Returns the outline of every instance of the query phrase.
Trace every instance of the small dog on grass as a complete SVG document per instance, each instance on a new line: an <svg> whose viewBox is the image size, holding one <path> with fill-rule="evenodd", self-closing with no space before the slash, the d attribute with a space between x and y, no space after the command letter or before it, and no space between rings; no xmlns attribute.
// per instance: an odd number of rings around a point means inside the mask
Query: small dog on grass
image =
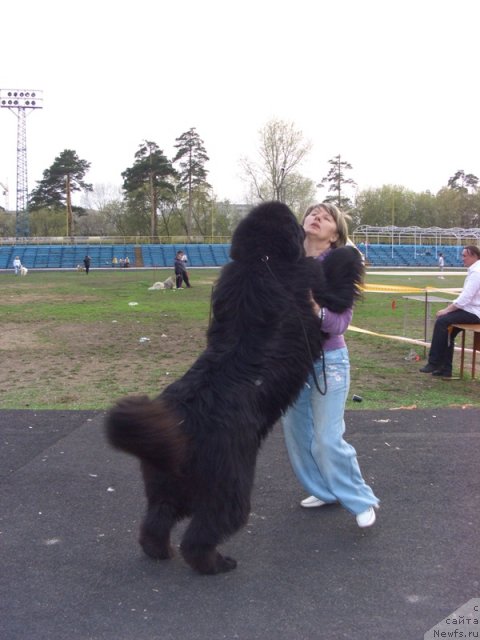
<svg viewBox="0 0 480 640"><path fill-rule="evenodd" d="M26 276L28 273L28 268L27 268L22 265L20 268L20 275L22 276Z"/></svg>
<svg viewBox="0 0 480 640"><path fill-rule="evenodd" d="M255 207L240 223L234 233L231 246L231 262L224 266L213 293L213 316L208 330L206 348L187 373L152 400L145 396L123 398L109 411L106 421L107 436L111 445L140 458L147 499L147 510L140 530L140 544L147 555L156 559L168 559L174 554L170 539L172 527L183 518L192 518L179 545L187 564L204 575L234 570L237 561L218 552L217 545L224 542L247 522L257 456L261 443L289 405L295 400L312 369L313 360L321 355L324 337L320 320L312 309L311 297L334 311L341 311L353 305L363 270L360 253L353 247L338 248L323 262L305 257L303 229L287 206L279 202L268 202Z"/></svg>
<svg viewBox="0 0 480 640"><path fill-rule="evenodd" d="M173 289L174 285L174 281L172 277L170 277L163 281L156 282L147 290L158 290Z"/></svg>

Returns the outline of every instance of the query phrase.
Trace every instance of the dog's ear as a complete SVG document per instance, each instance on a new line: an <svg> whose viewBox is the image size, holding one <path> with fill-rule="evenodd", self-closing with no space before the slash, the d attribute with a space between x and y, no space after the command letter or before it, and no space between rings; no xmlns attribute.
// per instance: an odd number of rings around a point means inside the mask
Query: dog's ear
<svg viewBox="0 0 480 640"><path fill-rule="evenodd" d="M230 255L233 260L243 262L251 262L268 256L269 259L279 259L286 262L295 262L304 256L304 231L289 208L281 202L272 201L263 203L253 209L239 224L233 234Z"/></svg>

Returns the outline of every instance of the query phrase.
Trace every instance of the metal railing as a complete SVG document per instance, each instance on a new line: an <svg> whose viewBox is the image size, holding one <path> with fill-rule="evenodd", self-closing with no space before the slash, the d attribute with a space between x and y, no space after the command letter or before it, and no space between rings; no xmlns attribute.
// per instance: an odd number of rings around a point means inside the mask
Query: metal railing
<svg viewBox="0 0 480 640"><path fill-rule="evenodd" d="M231 241L231 236L158 236L154 237L150 236L77 236L69 237L65 236L55 237L42 237L38 236L22 237L0 237L0 245L6 246L41 245L60 245L64 246L87 245L134 245L157 244L169 245L174 244L229 244Z"/></svg>

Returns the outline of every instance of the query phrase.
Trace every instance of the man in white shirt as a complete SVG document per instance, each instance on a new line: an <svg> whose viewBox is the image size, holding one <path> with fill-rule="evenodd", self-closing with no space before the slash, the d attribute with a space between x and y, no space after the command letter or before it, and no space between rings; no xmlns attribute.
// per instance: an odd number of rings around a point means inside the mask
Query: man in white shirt
<svg viewBox="0 0 480 640"><path fill-rule="evenodd" d="M419 370L424 373L430 373L434 376L445 378L451 378L454 346L454 339L460 330L456 329L449 332L448 327L453 324L475 324L480 323L480 248L474 245L469 245L463 248L462 255L463 263L468 269L467 274L461 294L450 304L437 312L427 364Z"/></svg>

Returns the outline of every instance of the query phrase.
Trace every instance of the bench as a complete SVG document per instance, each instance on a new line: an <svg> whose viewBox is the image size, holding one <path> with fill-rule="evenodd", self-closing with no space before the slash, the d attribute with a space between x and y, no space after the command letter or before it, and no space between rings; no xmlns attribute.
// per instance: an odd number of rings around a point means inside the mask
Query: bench
<svg viewBox="0 0 480 640"><path fill-rule="evenodd" d="M459 329L462 333L461 352L460 373L460 377L463 378L465 349L465 339L466 333L470 331L473 332L473 342L472 365L472 379L476 378L475 377L476 352L480 350L480 324L453 324L449 327Z"/></svg>

